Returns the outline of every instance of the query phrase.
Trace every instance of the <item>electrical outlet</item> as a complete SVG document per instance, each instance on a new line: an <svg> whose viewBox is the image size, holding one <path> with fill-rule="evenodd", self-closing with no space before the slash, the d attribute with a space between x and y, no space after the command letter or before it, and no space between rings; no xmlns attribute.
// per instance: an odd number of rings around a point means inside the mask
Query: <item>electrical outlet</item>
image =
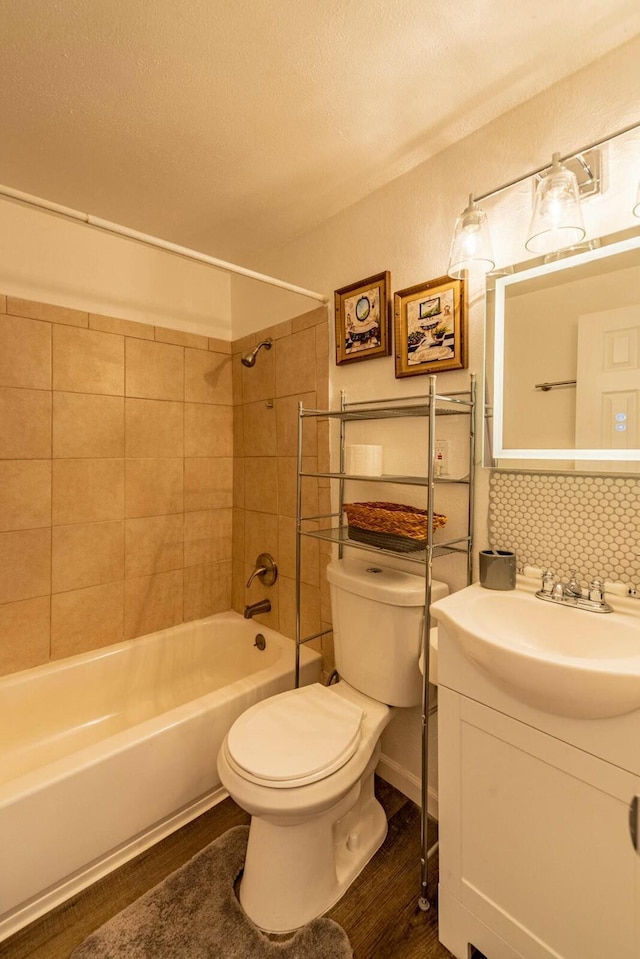
<svg viewBox="0 0 640 959"><path fill-rule="evenodd" d="M446 439L436 439L435 444L435 477L444 477L449 475L449 463L450 441Z"/></svg>

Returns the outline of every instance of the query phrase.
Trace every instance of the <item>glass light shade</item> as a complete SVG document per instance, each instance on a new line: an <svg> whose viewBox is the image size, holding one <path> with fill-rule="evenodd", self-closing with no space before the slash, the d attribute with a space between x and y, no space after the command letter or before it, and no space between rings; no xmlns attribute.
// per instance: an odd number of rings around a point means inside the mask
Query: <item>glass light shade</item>
<svg viewBox="0 0 640 959"><path fill-rule="evenodd" d="M456 220L450 253L449 264L447 272L450 277L457 279L463 278L467 273L475 272L485 274L492 270L495 265L487 216L485 212L477 206L471 194L468 206Z"/></svg>
<svg viewBox="0 0 640 959"><path fill-rule="evenodd" d="M635 216L640 218L640 185L639 183L637 193L636 202L632 212Z"/></svg>
<svg viewBox="0 0 640 959"><path fill-rule="evenodd" d="M533 213L525 247L533 253L548 254L560 249L578 244L586 235L581 210L576 176L560 162L560 154L556 153L553 157L552 167L538 183L535 195Z"/></svg>

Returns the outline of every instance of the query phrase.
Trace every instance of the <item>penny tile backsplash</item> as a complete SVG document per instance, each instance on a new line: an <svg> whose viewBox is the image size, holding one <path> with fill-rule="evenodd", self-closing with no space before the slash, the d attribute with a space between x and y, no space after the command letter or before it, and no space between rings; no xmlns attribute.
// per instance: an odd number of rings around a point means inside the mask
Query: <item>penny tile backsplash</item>
<svg viewBox="0 0 640 959"><path fill-rule="evenodd" d="M563 577L574 567L582 579L598 576L640 588L640 478L585 475L570 475L493 471L490 480L489 539L491 548L509 548L516 551L518 567L529 565L549 567Z"/></svg>

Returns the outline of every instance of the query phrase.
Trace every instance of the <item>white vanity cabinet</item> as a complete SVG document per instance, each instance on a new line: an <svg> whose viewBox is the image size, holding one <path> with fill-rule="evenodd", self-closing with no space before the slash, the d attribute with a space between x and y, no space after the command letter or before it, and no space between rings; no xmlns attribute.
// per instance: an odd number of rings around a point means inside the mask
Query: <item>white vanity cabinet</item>
<svg viewBox="0 0 640 959"><path fill-rule="evenodd" d="M471 943L490 959L640 959L640 858L633 845L630 824L633 796L640 796L640 712L599 720L576 720L555 716L523 705L494 683L485 671L465 657L441 623L439 627L439 755L440 861L439 916L440 940L459 959L467 959Z"/></svg>

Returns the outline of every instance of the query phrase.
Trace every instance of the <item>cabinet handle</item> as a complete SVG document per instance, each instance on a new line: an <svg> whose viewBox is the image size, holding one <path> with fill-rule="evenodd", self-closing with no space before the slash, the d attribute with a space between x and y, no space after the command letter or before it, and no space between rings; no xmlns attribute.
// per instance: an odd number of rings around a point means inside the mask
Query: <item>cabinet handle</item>
<svg viewBox="0 0 640 959"><path fill-rule="evenodd" d="M638 807L639 799L636 794L631 801L629 807L629 827L632 844L636 852L639 852L638 839Z"/></svg>

